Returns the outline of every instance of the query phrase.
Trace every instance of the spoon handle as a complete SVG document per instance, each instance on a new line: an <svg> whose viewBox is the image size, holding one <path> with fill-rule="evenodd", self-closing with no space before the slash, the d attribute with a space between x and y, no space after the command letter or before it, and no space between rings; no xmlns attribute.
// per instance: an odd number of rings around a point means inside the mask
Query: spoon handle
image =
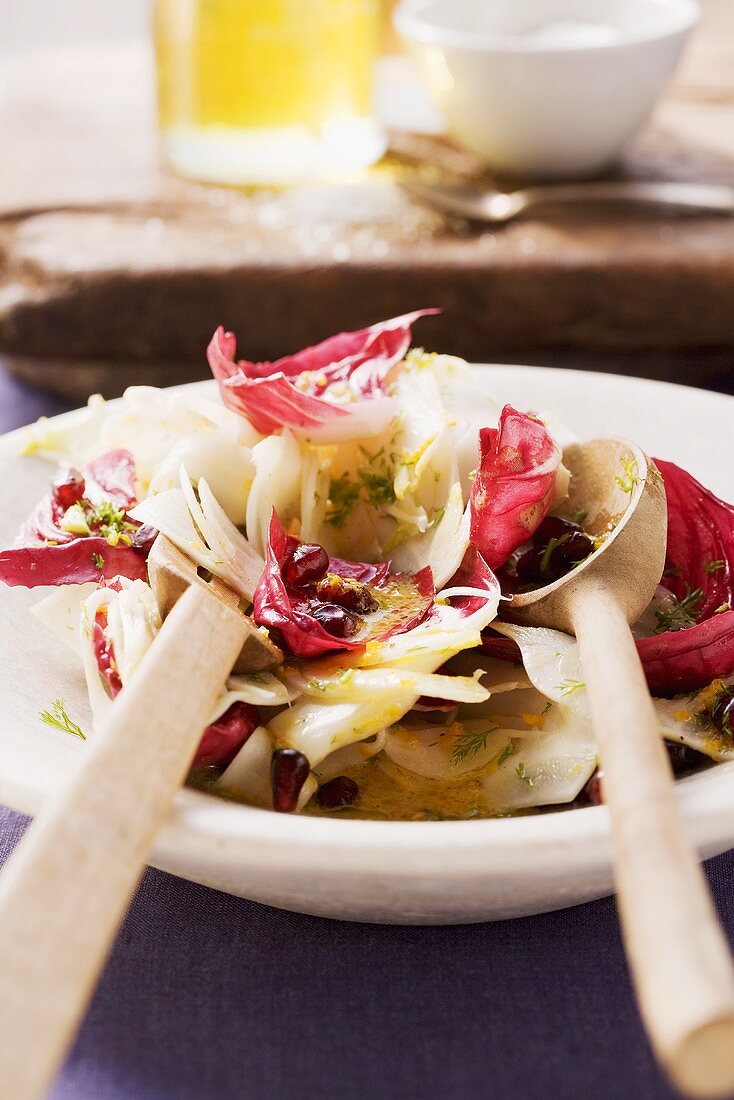
<svg viewBox="0 0 734 1100"><path fill-rule="evenodd" d="M575 593L572 613L600 756L603 795L612 817L617 897L627 954L650 1039L662 1064L683 1093L696 1097L719 1097L734 1094L734 966L701 869L685 831L655 713L629 626L613 595L602 584L590 582Z"/></svg>
<svg viewBox="0 0 734 1100"><path fill-rule="evenodd" d="M0 876L0 1078L5 1095L17 1100L36 1100L45 1095L73 1039L130 898L138 882L157 831L188 768L217 697L244 640L242 617L205 591L192 586L175 607L132 680L115 701L93 744L87 745L75 776L29 829Z"/></svg>
<svg viewBox="0 0 734 1100"><path fill-rule="evenodd" d="M622 181L593 181L574 184L552 184L524 189L511 195L517 202L517 212L541 205L599 203L629 203L671 206L682 210L734 215L734 188L722 185L686 183L670 181Z"/></svg>

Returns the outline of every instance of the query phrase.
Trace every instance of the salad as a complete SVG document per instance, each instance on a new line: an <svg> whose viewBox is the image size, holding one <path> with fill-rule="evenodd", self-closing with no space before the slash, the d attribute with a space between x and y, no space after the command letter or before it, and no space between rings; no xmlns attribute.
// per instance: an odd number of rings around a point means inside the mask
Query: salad
<svg viewBox="0 0 734 1100"><path fill-rule="evenodd" d="M576 641L561 632L512 624L512 594L562 577L593 553L605 535L585 528L586 513L566 514L569 475L561 456L572 435L546 412L498 405L484 375L458 358L411 348L413 327L427 309L336 337L274 363L237 361L235 336L218 328L207 350L214 383L178 390L132 387L118 403L92 398L86 410L26 429L25 452L49 457L58 466L49 490L0 559L0 582L42 591L31 612L76 652L88 689L91 715L72 715L52 693L41 719L65 736L92 737L109 707L135 673L181 591L171 579L214 580L250 619L250 635L202 734L189 782L214 793L275 811L405 820L465 819L596 803L601 797L597 753ZM675 773L734 757L734 510L671 461L656 459L669 502L666 570L652 602L633 630ZM629 494L638 479L634 465L623 461L616 483Z"/></svg>

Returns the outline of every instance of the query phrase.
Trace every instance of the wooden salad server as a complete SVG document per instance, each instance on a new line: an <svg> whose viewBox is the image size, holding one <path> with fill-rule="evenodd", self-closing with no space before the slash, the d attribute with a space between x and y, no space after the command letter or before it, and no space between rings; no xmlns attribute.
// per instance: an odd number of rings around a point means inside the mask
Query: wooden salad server
<svg viewBox="0 0 734 1100"><path fill-rule="evenodd" d="M605 537L599 548L568 575L540 589L513 598L508 618L520 623L557 629L577 637L599 752L604 800L611 814L615 859L615 882L625 946L642 1013L656 1055L678 1089L691 1097L727 1097L734 1094L734 966L696 855L686 835L674 788L673 777L630 628L651 600L664 568L667 514L662 476L638 447L624 441L609 439L574 445L564 451L564 462L571 472L569 498L558 511L568 518L586 510L584 527L590 534Z"/></svg>
<svg viewBox="0 0 734 1100"><path fill-rule="evenodd" d="M113 702L107 717L83 752L76 774L34 821L0 875L0 1076L2 1094L13 1100L40 1100L50 1086L74 1038L125 911L143 871L157 831L186 775L214 704L244 644L248 629L245 617L203 585L192 585L179 599L131 681Z"/></svg>
<svg viewBox="0 0 734 1100"><path fill-rule="evenodd" d="M200 577L196 564L163 535L158 535L151 550L148 560L149 579L161 617L165 620L185 591L192 586L207 588L232 608L239 608L241 598L225 583L215 576L206 581ZM283 663L284 657L282 650L271 640L267 631L257 627L253 619L244 616L245 637L241 651L232 669L234 673L252 673L269 671Z"/></svg>

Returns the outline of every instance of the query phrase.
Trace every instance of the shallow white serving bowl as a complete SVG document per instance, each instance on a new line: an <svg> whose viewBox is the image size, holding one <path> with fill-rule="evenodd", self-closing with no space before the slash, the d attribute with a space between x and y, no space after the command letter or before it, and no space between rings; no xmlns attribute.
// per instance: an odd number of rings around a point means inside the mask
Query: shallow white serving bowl
<svg viewBox="0 0 734 1100"><path fill-rule="evenodd" d="M395 13L395 25L415 56L436 102L446 116L449 132L462 144L479 155L500 174L526 178L567 178L594 175L614 162L624 144L646 119L678 60L686 38L699 16L698 0L404 0Z"/></svg>
<svg viewBox="0 0 734 1100"><path fill-rule="evenodd" d="M483 821L394 823L286 816L227 802L192 790L181 791L151 857L157 867L210 886L286 909L345 919L399 923L452 923L497 919L552 910L608 894L612 888L609 818L604 807ZM523 408L556 413L581 436L627 435L650 453L678 461L727 499L734 499L734 399L686 388L621 377L540 368L487 366L486 381L499 398ZM2 588L0 598L0 801L18 810L33 814L73 771L86 747L81 741L40 724L37 713L61 695L82 725L89 722L83 679L73 657L26 610L40 595ZM691 836L704 856L734 847L734 764L725 764L679 782L678 790ZM41 459L18 458L20 432L0 439L0 545L7 547L22 520L47 489L51 470Z"/></svg>

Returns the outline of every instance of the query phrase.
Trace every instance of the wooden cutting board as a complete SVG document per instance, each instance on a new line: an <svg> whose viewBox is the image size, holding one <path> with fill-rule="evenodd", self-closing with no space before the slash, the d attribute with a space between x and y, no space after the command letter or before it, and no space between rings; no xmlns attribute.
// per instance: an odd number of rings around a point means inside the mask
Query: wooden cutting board
<svg viewBox="0 0 734 1100"><path fill-rule="evenodd" d="M442 316L422 322L415 338L427 346L482 360L556 361L701 383L734 369L734 218L685 218L587 209L544 214L498 229L476 229L413 205L395 186L396 175L428 157L463 178L478 175L479 165L436 136L395 131L388 161L358 183L333 187L251 193L201 188L166 175L157 161L151 55L142 45L29 56L0 75L0 136L5 154L0 184L0 355L11 370L37 385L76 398L97 390L112 396L131 383L165 384L205 375L204 347L217 323L236 330L248 358L272 358L342 330L426 305L442 306ZM636 177L734 183L734 7L729 0L708 0L704 21L679 75L648 126L632 145L619 172Z"/></svg>

